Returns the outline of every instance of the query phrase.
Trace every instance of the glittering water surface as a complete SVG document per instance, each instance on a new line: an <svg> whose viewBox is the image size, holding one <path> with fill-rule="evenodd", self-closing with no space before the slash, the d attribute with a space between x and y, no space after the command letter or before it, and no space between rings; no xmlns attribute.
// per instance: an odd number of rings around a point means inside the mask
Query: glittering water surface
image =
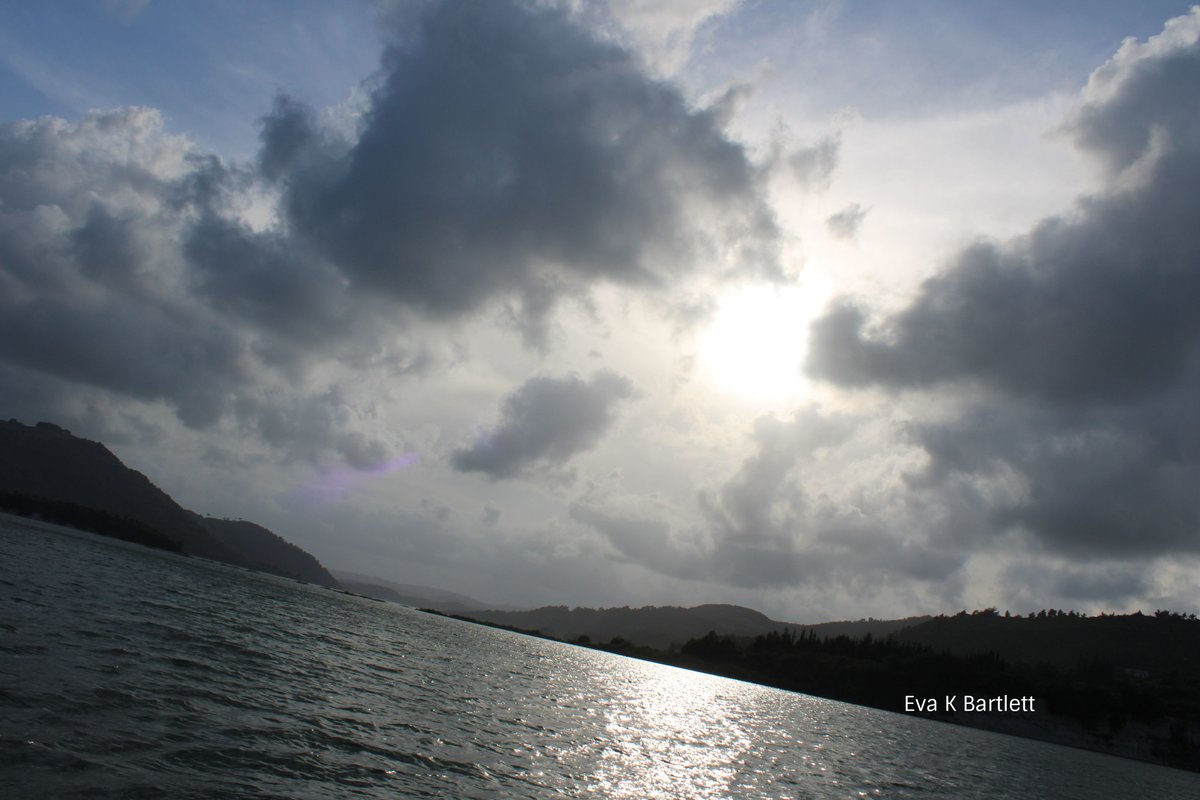
<svg viewBox="0 0 1200 800"><path fill-rule="evenodd" d="M0 797L558 798L805 798L914 797L1194 798L1200 796L1200 778L1194 774L807 697L433 617L396 606L0 516Z"/></svg>

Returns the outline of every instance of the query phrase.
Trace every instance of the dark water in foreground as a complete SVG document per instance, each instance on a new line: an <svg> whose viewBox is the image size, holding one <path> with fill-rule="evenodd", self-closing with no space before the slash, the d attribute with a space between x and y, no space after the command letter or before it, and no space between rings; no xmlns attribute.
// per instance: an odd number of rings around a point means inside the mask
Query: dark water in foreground
<svg viewBox="0 0 1200 800"><path fill-rule="evenodd" d="M1200 798L1199 775L822 700L501 632L202 561L182 558L0 516L0 797L558 798L800 798L915 797Z"/></svg>

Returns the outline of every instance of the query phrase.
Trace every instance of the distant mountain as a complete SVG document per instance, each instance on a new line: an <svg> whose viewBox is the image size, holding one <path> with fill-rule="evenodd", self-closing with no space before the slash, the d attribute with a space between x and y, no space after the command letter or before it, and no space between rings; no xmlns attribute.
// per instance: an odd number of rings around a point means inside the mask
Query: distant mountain
<svg viewBox="0 0 1200 800"><path fill-rule="evenodd" d="M343 588L356 593L389 601L408 606L432 608L442 611L454 613L489 608L487 604L465 595L426 586L394 583L377 577L357 573L334 570L333 573Z"/></svg>
<svg viewBox="0 0 1200 800"><path fill-rule="evenodd" d="M60 508L85 509L94 509L108 516L104 528L94 531L112 536L113 519L130 519L178 544L183 553L335 587L338 583L313 557L264 528L251 523L205 518L185 509L141 473L126 466L102 444L72 435L68 430L44 421L29 427L15 420L0 423L0 492L61 504Z"/></svg>
<svg viewBox="0 0 1200 800"><path fill-rule="evenodd" d="M599 609L552 606L526 611L481 610L471 612L470 617L481 621L528 630L536 630L556 638L573 640L585 637L594 642L606 642L616 637L644 647L665 648L714 632L724 636L753 637L786 630L798 632L813 630L818 636L831 637L842 635L861 637L866 635L885 636L902 628L929 619L924 617L901 620L866 620L803 625L772 620L756 610L734 605L709 604L690 608L674 607L613 608Z"/></svg>

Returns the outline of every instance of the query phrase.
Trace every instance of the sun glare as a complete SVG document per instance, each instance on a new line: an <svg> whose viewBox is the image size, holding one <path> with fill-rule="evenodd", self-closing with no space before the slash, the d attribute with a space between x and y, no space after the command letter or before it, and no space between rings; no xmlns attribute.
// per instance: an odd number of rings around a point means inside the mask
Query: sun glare
<svg viewBox="0 0 1200 800"><path fill-rule="evenodd" d="M800 287L782 287L755 285L737 288L721 297L714 317L699 339L699 359L705 376L723 390L752 402L769 403L793 399L804 392L805 382L801 369L805 353L808 324L824 298L817 292Z"/></svg>

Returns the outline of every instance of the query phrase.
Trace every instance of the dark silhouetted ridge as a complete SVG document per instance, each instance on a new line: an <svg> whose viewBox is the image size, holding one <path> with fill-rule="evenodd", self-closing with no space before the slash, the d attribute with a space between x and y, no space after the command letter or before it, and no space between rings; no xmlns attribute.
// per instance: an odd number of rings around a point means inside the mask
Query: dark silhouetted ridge
<svg viewBox="0 0 1200 800"><path fill-rule="evenodd" d="M818 635L885 636L905 626L925 621L928 617L899 620L865 620L804 625L773 620L756 610L729 604L708 604L689 608L669 606L662 607L574 608L551 606L525 611L470 611L472 619L525 630L535 630L556 638L571 640L586 637L592 641L607 641L618 637L637 645L660 648L678 645L713 631L733 637L753 637L788 629L798 631L814 630Z"/></svg>
<svg viewBox="0 0 1200 800"><path fill-rule="evenodd" d="M924 644L936 650L964 656L992 652L1010 661L1033 665L1048 664L1060 669L1071 668L1082 662L1101 660L1120 670L1158 674L1176 671L1185 666L1200 679L1200 624L1193 617L1162 611L1153 615L1137 614L1086 616L1073 611L1045 610L1023 616L1005 616L992 609L987 610L936 617L895 634L897 642Z"/></svg>
<svg viewBox="0 0 1200 800"><path fill-rule="evenodd" d="M235 553L208 534L193 516L141 473L127 467L101 443L73 436L69 431L47 422L40 422L31 428L12 420L0 423L0 489L94 509L136 520L179 543L186 553L244 566L250 566Z"/></svg>
<svg viewBox="0 0 1200 800"><path fill-rule="evenodd" d="M13 499L7 510L72 525L98 533L237 565L334 587L339 584L312 556L269 531L252 523L205 519L185 509L141 473L128 467L101 443L74 436L68 430L44 421L30 427L13 420L0 423L0 491ZM121 520L137 524L121 527ZM88 518L87 510L101 513Z"/></svg>
<svg viewBox="0 0 1200 800"><path fill-rule="evenodd" d="M197 516L205 529L222 544L251 562L253 568L337 589L341 585L314 556L279 536L268 529L249 521Z"/></svg>

